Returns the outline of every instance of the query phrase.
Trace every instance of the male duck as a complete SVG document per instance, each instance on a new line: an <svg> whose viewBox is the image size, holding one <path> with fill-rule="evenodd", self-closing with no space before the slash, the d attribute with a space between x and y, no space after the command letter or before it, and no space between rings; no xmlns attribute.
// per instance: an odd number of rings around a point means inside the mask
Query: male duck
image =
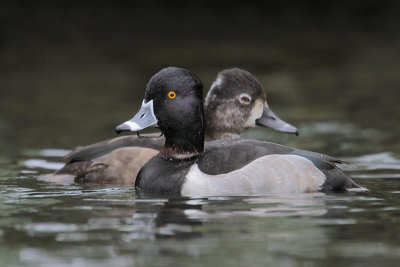
<svg viewBox="0 0 400 267"><path fill-rule="evenodd" d="M253 75L246 71L238 68L232 68L221 71L212 85L205 100L205 120L206 128L205 137L207 141L225 138L240 138L241 134L248 129L257 125L268 127L282 132L298 134L297 129L279 118L268 106L263 88ZM46 177L46 180L53 181L60 178L62 182L72 182L101 183L125 186L132 186L139 170L145 163L162 149L165 139L158 134L139 137L135 136L123 136L86 146L73 151L65 157L69 162L57 172ZM129 122L119 127L117 131L129 130Z"/></svg>
<svg viewBox="0 0 400 267"><path fill-rule="evenodd" d="M173 67L168 67L155 74L148 82L141 110L130 120L118 126L117 130L139 131L152 125L157 125L165 137L165 144L161 151L144 165L137 175L135 185L139 192L159 194L179 194L187 196L242 195L273 193L291 193L335 190L339 191L360 188L355 182L336 166L328 157L315 153L291 148L275 144L260 141L240 139L225 139L204 143L205 129L202 94L203 85L199 78L189 71L184 69Z"/></svg>

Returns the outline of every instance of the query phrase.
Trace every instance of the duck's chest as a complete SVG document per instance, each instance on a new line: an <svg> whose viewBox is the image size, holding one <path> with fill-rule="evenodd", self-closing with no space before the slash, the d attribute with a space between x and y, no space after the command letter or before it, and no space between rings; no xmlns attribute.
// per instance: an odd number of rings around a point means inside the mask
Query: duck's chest
<svg viewBox="0 0 400 267"><path fill-rule="evenodd" d="M135 185L141 192L160 194L181 194L181 190L192 165L195 163L196 159L185 160L173 159L171 160L165 159L160 156L157 156L152 158L149 162L145 164L138 174Z"/></svg>

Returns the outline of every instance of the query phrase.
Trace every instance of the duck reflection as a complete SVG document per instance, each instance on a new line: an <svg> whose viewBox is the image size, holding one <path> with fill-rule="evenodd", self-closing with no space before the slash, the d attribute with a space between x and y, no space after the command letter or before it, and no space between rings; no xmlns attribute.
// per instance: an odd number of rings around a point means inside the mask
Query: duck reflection
<svg viewBox="0 0 400 267"><path fill-rule="evenodd" d="M178 197L165 199L161 200L156 198L147 196L140 196L135 205L136 210L133 218L135 218L143 223L144 217L148 225L152 225L153 229L151 238L170 238L177 239L198 238L208 233L203 229L215 228L221 231L221 224L228 223L233 223L236 221L240 224L242 220L251 217L257 218L296 217L314 217L323 216L327 214L326 204L323 197L325 193L315 193L311 194L254 196L248 197L219 197L197 198ZM139 223L134 220L130 223ZM154 205L149 205L149 203L154 203Z"/></svg>

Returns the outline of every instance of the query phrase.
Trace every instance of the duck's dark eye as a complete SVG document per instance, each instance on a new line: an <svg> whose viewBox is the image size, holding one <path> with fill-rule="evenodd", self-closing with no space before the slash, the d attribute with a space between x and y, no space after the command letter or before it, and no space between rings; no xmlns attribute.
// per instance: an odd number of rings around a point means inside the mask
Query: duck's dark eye
<svg viewBox="0 0 400 267"><path fill-rule="evenodd" d="M248 102L251 100L246 96L242 96L241 99L243 102Z"/></svg>
<svg viewBox="0 0 400 267"><path fill-rule="evenodd" d="M249 103L250 102L250 98L248 96L244 95L240 97L241 102L244 103Z"/></svg>
<svg viewBox="0 0 400 267"><path fill-rule="evenodd" d="M174 99L176 97L176 93L174 91L170 91L168 94L168 96L170 99Z"/></svg>

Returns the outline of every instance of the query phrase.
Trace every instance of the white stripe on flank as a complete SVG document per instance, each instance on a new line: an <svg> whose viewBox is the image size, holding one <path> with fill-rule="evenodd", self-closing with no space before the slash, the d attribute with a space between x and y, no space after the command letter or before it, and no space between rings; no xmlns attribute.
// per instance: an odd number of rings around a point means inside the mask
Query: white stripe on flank
<svg viewBox="0 0 400 267"><path fill-rule="evenodd" d="M203 173L195 163L191 168L182 187L182 195L187 196L215 196L238 195L252 195L270 193L297 193L318 191L325 182L325 175L308 160L302 157L294 155L268 155L257 159L242 168L226 174L214 175L210 175Z"/></svg>

